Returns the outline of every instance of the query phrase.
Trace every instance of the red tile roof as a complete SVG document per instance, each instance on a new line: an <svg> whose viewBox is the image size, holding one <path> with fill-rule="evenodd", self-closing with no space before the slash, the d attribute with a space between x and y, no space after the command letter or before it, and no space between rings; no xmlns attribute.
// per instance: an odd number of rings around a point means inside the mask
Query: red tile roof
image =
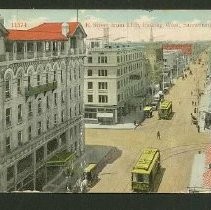
<svg viewBox="0 0 211 210"><path fill-rule="evenodd" d="M36 31L36 32L25 30L9 30L9 32L7 38L8 39L14 41L39 41L43 40L50 41L57 40L64 41L68 39L62 34L58 33L48 32Z"/></svg>
<svg viewBox="0 0 211 210"><path fill-rule="evenodd" d="M183 54L187 55L191 55L192 53L192 44L164 44L163 47L164 50L181 50Z"/></svg>
<svg viewBox="0 0 211 210"><path fill-rule="evenodd" d="M54 40L59 40L63 41L67 40L67 37L65 37L62 33L62 23L43 23L43 24L27 30L9 30L9 32L7 36L7 39L14 41L25 41L23 40L29 41L33 41L38 40L36 41L43 40L49 41ZM76 22L70 22L66 24L70 25L69 26L69 33L66 35L69 36L73 36L78 26L81 26L80 23Z"/></svg>

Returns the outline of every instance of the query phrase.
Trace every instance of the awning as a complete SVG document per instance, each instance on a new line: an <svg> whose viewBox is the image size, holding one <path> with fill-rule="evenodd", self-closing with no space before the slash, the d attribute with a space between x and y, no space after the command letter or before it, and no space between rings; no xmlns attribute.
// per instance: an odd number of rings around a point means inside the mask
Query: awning
<svg viewBox="0 0 211 210"><path fill-rule="evenodd" d="M75 158L75 153L64 151L62 152L60 152L55 155L47 161L47 165L50 166L63 166L69 162L70 161L74 161L76 157Z"/></svg>
<svg viewBox="0 0 211 210"><path fill-rule="evenodd" d="M97 113L97 117L108 118L112 118L113 117L113 113Z"/></svg>

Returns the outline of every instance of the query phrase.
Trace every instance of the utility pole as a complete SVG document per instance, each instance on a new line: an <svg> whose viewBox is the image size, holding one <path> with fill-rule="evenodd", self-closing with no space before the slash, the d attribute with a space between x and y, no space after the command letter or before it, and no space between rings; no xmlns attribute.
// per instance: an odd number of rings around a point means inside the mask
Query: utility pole
<svg viewBox="0 0 211 210"><path fill-rule="evenodd" d="M162 85L163 83L162 88L164 91L164 80L165 82L164 78L165 74L164 76L164 68L162 74L163 72L163 78Z"/></svg>
<svg viewBox="0 0 211 210"><path fill-rule="evenodd" d="M177 72L177 80L178 78L178 58L176 58L176 62Z"/></svg>

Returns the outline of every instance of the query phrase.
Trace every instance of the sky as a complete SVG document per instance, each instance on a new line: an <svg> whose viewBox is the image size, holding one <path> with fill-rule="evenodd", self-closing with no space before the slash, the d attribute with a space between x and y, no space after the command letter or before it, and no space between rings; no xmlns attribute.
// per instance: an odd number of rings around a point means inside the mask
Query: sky
<svg viewBox="0 0 211 210"><path fill-rule="evenodd" d="M109 37L110 41L149 41L151 27L153 32L154 41L172 41L176 40L181 41L207 40L211 40L211 10L141 10L78 10L78 19L81 23L88 36L87 38L95 38L103 36L103 30L105 27L109 27ZM6 29L19 29L24 30L36 26L45 22L63 22L76 21L77 14L77 10L25 10L21 9L11 10L6 9L2 10L0 8L0 13L4 20Z"/></svg>

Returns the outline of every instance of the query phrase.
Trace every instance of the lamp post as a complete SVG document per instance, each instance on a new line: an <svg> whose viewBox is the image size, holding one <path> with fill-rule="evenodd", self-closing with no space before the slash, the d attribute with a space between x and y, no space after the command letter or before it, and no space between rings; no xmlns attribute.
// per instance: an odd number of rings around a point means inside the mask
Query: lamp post
<svg viewBox="0 0 211 210"><path fill-rule="evenodd" d="M178 78L178 58L176 58L176 62L177 72L177 80Z"/></svg>
<svg viewBox="0 0 211 210"><path fill-rule="evenodd" d="M163 76L162 87L163 91L164 89L164 80L165 82L164 78L165 74L164 76L164 68L162 74L163 72Z"/></svg>

